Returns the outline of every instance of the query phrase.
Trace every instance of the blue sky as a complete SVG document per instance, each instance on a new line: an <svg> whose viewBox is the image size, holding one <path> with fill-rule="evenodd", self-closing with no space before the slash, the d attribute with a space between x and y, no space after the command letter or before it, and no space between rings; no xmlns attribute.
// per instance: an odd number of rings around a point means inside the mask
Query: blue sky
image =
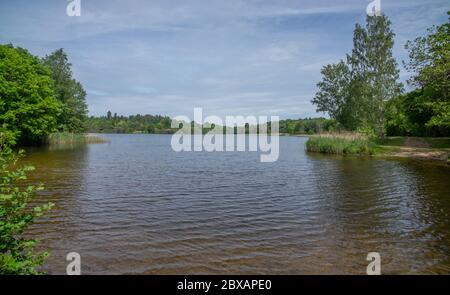
<svg viewBox="0 0 450 295"><path fill-rule="evenodd" d="M82 83L87 91L90 115L104 115L108 110L124 115L140 113L192 116L193 107L203 107L205 115L278 115L284 118L318 116L310 102L314 95L322 66L341 60L351 49L354 24L364 22L367 0L278 0L274 1L210 0L157 1L153 0L81 0L81 17L70 17L66 15L67 0L28 1L22 0L0 0L0 43L9 43L29 49L35 55L43 56L59 48L64 48L70 57L76 79ZM427 27L445 22L450 5L448 0L382 0L382 11L391 18L396 35L395 55L401 68L402 81L409 76L400 65L407 55L403 47L405 42L425 33Z"/></svg>

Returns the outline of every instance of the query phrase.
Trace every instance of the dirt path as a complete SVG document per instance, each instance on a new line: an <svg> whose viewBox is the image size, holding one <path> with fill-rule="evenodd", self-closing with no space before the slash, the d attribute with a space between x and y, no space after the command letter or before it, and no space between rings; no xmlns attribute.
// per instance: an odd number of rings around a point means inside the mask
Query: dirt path
<svg viewBox="0 0 450 295"><path fill-rule="evenodd" d="M444 151L440 151L423 148L405 147L401 147L395 151L389 153L390 156L406 158L412 158L424 160L439 161L447 162L448 158L448 153Z"/></svg>
<svg viewBox="0 0 450 295"><path fill-rule="evenodd" d="M402 146L390 147L392 149L389 153L389 155L394 157L409 158L424 160L437 161L450 163L448 161L449 154L447 151L438 149L433 149L429 143L425 139L419 138L408 137L403 142Z"/></svg>

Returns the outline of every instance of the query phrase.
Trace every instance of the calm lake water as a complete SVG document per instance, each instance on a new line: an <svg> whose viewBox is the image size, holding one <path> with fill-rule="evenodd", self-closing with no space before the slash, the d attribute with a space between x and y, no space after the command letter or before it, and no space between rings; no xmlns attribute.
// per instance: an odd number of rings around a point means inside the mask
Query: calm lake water
<svg viewBox="0 0 450 295"><path fill-rule="evenodd" d="M26 161L38 168L30 177L31 181L44 182L46 189L39 198L57 204L46 219L42 219L33 227L31 234L42 239L42 247L52 252L46 269L52 274L64 274L67 265L66 254L74 251L81 254L83 274L365 274L367 265L366 257L369 252L380 252L383 274L450 273L450 168L423 162L328 156L304 153L305 138L280 137L280 159L274 163L260 163L258 153L176 153L171 150L169 135L109 135L110 143L52 149L38 149L29 151Z"/></svg>

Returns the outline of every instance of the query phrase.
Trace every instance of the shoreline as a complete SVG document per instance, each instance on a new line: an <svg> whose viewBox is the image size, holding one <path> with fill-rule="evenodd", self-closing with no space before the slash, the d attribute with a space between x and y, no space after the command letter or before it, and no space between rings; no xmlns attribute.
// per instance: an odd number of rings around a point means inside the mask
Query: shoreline
<svg viewBox="0 0 450 295"><path fill-rule="evenodd" d="M314 143L313 149L307 149L307 152L316 152L324 154L341 154L345 156L351 156L364 157L369 156L381 158L400 158L424 161L429 161L437 163L442 163L450 165L450 153L449 138L430 138L408 137L390 137L385 139L383 144L373 142L368 142L369 146L372 146L367 150L362 149L359 151L347 153L339 149L339 147L345 141L345 148L347 148L358 141L354 139L346 139L343 137L335 136L331 142ZM325 145L321 147L320 144ZM312 135L314 138L316 135Z"/></svg>

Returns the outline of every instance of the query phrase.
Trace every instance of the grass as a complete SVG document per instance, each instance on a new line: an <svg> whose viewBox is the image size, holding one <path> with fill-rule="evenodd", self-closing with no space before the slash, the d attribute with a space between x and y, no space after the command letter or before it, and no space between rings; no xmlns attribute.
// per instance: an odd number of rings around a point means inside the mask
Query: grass
<svg viewBox="0 0 450 295"><path fill-rule="evenodd" d="M448 138L426 138L425 140L430 144L432 148L446 149L450 149L450 138L446 137Z"/></svg>
<svg viewBox="0 0 450 295"><path fill-rule="evenodd" d="M388 146L404 146L404 143L406 138L404 137L389 137L388 139L387 137L383 143L383 145Z"/></svg>
<svg viewBox="0 0 450 295"><path fill-rule="evenodd" d="M313 152L324 153L340 155L372 155L378 151L377 145L371 142L368 137L358 133L336 133L332 134L323 134L311 137L306 144L307 152Z"/></svg>
<svg viewBox="0 0 450 295"><path fill-rule="evenodd" d="M410 142L422 142L426 144L428 148L445 149L450 149L450 138L448 137L389 137L384 140L383 145L385 146L406 147L411 146L407 144Z"/></svg>
<svg viewBox="0 0 450 295"><path fill-rule="evenodd" d="M315 152L342 155L374 155L384 157L408 158L420 160L445 162L446 164L450 164L450 138L429 138L407 137L390 137L385 139L382 143L375 140L371 140L362 134L358 133L336 133L334 134L323 134L310 137L306 144L306 148L308 152Z"/></svg>
<svg viewBox="0 0 450 295"><path fill-rule="evenodd" d="M85 144L90 143L100 143L109 142L106 138L90 134L65 133L64 133L56 133L49 135L46 140L46 143L50 145L73 144L77 144L81 143Z"/></svg>

